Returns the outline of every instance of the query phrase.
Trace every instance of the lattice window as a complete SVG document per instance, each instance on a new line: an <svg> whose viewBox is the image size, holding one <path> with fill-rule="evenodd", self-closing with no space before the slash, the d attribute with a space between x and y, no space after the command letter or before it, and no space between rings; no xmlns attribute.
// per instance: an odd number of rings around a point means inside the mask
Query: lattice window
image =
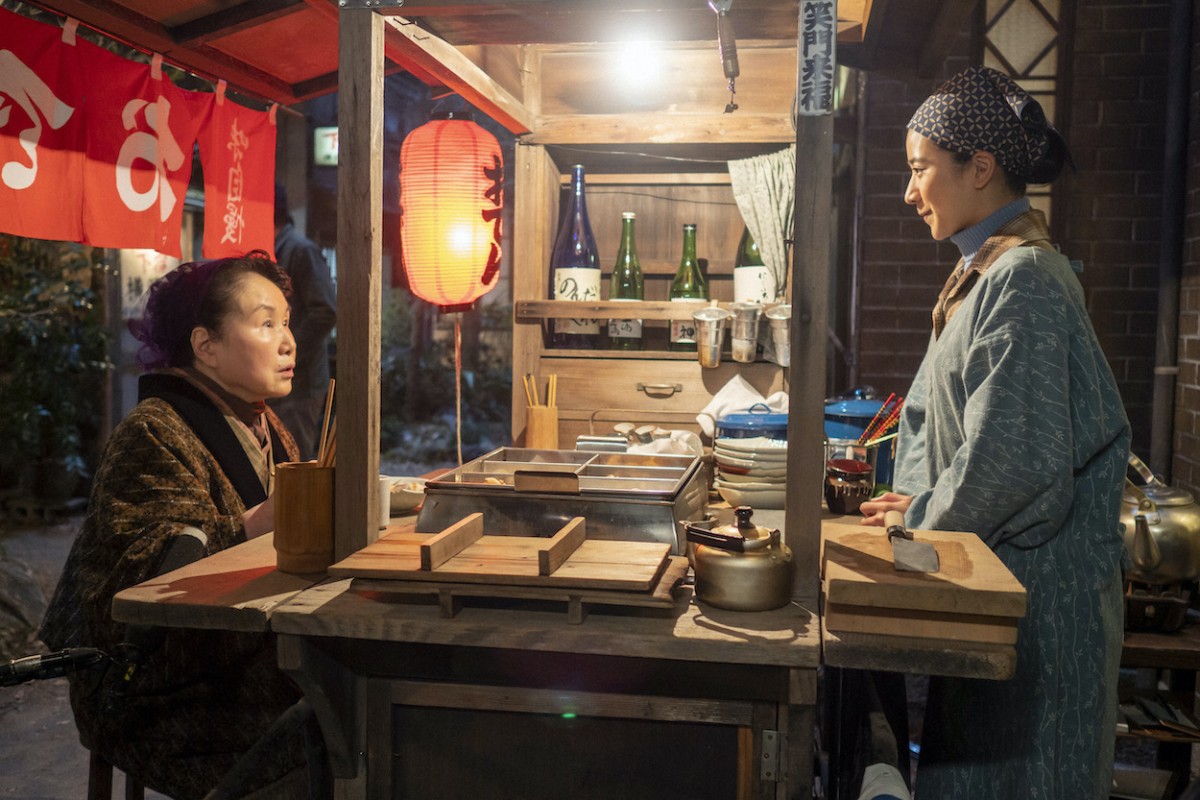
<svg viewBox="0 0 1200 800"><path fill-rule="evenodd" d="M987 0L982 31L983 52L982 63L1014 78L1040 102L1049 120L1062 130L1064 126L1057 113L1057 97L1060 86L1059 65L1059 51L1061 44L1063 6L1072 0ZM1027 193L1033 206L1042 210L1050 220L1052 207L1050 186L1030 186Z"/></svg>

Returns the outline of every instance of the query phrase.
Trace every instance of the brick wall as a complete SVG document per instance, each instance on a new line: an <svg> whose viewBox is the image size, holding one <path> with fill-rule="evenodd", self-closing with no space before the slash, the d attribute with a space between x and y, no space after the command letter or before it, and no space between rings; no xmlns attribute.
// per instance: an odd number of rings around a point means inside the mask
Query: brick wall
<svg viewBox="0 0 1200 800"><path fill-rule="evenodd" d="M1082 280L1094 324L1116 376L1133 425L1135 451L1148 458L1156 307L1163 150L1162 100L1165 90L1165 61L1169 0L1077 0L1069 128L1065 131L1080 173L1062 178L1060 216L1055 225L1064 253L1085 263ZM903 81L870 75L866 104L867 155L862 227L860 382L886 392L905 392L923 354L930 330L929 312L958 254L952 244L938 244L900 195L908 174L903 155L904 125L914 109L942 79L968 65L969 37L965 31L956 55L949 59L936 79ZM1195 283L1190 292L1194 356L1191 373L1195 409L1200 413L1200 268L1193 257ZM1193 448L1200 465L1200 433Z"/></svg>
<svg viewBox="0 0 1200 800"><path fill-rule="evenodd" d="M1083 282L1093 323L1117 379L1134 432L1133 450L1148 460L1155 342L1164 134L1163 108L1166 88L1169 0L1093 0L1077 3L1072 80L1071 122L1067 137L1080 172L1065 179L1067 210L1062 247L1070 256L1084 261Z"/></svg>
<svg viewBox="0 0 1200 800"><path fill-rule="evenodd" d="M1190 96L1187 192L1180 305L1178 362L1180 370L1177 384L1172 484L1200 493L1200 8L1194 7L1191 92Z"/></svg>
<svg viewBox="0 0 1200 800"><path fill-rule="evenodd" d="M953 244L940 244L931 239L928 227L902 199L909 175L905 152L905 125L917 107L940 82L970 64L965 55L968 39L963 36L962 56L948 59L939 76L924 80L904 81L873 74L867 76L865 119L865 168L862 209L860 283L859 385L870 385L883 394L906 392L925 352L931 329L930 310L959 255Z"/></svg>

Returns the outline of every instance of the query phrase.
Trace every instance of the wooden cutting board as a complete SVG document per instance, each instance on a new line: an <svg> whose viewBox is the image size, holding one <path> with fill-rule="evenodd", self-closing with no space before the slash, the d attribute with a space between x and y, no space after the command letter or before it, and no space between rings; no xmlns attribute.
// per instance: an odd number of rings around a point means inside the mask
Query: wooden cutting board
<svg viewBox="0 0 1200 800"><path fill-rule="evenodd" d="M1016 622L1026 611L1026 591L990 548L972 532L912 531L915 540L933 543L941 565L936 573L917 573L894 570L891 546L882 527L825 522L822 531L822 586L825 598L824 619L828 630L950 640L1010 644L1016 641Z"/></svg>
<svg viewBox="0 0 1200 800"><path fill-rule="evenodd" d="M583 588L649 592L667 564L671 547L662 543L586 539L581 525L569 531L570 525L553 538L481 534L478 529L462 538L463 524L480 515L473 515L438 534L385 533L376 541L329 568L329 576L527 586ZM577 534L579 539L560 551L554 549L561 535ZM450 547L439 552L441 543L448 543Z"/></svg>

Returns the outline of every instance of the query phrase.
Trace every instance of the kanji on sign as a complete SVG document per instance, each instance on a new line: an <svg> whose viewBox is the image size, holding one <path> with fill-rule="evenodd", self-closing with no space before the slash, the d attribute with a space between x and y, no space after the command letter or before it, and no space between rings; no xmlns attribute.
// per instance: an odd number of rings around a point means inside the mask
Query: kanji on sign
<svg viewBox="0 0 1200 800"><path fill-rule="evenodd" d="M832 113L833 108L836 25L835 0L802 0L800 12L800 69L799 114L809 116L816 116Z"/></svg>

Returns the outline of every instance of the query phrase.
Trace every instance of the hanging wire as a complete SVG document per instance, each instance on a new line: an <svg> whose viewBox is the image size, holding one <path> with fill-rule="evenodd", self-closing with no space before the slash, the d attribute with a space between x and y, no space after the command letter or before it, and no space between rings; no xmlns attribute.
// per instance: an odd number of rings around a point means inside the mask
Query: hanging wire
<svg viewBox="0 0 1200 800"><path fill-rule="evenodd" d="M461 328L462 312L454 314L455 371L456 421L456 435L458 468L463 466L462 441L462 339Z"/></svg>

